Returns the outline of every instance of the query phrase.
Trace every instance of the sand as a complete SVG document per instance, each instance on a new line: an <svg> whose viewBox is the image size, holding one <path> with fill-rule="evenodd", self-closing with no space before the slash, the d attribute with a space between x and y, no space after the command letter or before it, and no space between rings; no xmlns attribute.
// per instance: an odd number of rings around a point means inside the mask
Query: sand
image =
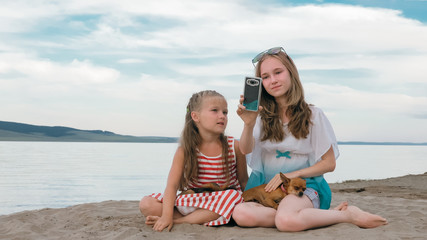
<svg viewBox="0 0 427 240"><path fill-rule="evenodd" d="M351 224L343 223L321 228L295 233L280 232L274 228L243 228L233 225L217 227L209 227L187 224L175 225L171 232L154 232L151 227L144 224L145 217L138 212L138 201L107 201L96 203L89 203L58 209L45 209L22 212L0 216L0 239L166 239L200 239L207 240L225 239L347 239L427 239L427 173L419 175L410 175L402 177L380 180L352 181L330 185L333 191L332 207L345 200L351 205L355 205L366 211L380 215L386 218L390 224L372 229L363 229Z"/></svg>

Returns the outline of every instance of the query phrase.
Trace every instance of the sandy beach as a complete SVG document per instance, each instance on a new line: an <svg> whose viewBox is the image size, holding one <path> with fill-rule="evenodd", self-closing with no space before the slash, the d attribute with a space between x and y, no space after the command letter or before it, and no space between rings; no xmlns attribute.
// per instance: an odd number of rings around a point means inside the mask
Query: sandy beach
<svg viewBox="0 0 427 240"><path fill-rule="evenodd" d="M362 229L356 226L344 223L317 229L294 233L279 232L274 228L243 228L233 225L217 227L209 227L187 224L175 225L171 232L154 232L151 227L144 224L145 217L140 214L138 208L138 200L132 201L107 201L96 203L89 203L58 209L45 209L22 212L0 216L0 239L166 239L202 239L206 240L221 239L340 239L426 239L427 233L427 173L419 175L411 175L381 180L362 180L331 184L333 194L332 207L343 201L348 201L350 205L355 205L366 211L380 215L388 219L388 225L372 229Z"/></svg>

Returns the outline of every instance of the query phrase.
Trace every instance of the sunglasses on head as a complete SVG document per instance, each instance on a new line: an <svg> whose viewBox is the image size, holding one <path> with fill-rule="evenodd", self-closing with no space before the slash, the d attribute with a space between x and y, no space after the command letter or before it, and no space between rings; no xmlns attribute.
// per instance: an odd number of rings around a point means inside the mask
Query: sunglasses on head
<svg viewBox="0 0 427 240"><path fill-rule="evenodd" d="M264 51L255 56L252 60L253 65L255 66L256 63L266 54L271 55L275 55L281 52L284 52L286 55L286 53L283 47L275 47Z"/></svg>

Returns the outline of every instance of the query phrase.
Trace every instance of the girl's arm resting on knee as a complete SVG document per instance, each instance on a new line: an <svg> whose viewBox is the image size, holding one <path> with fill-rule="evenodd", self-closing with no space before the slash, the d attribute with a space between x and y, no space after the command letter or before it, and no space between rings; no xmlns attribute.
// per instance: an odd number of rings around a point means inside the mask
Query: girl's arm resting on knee
<svg viewBox="0 0 427 240"><path fill-rule="evenodd" d="M285 174L286 176L290 178L299 177L314 177L319 176L325 173L334 171L336 166L336 161L334 153L332 146L331 146L327 152L322 156L320 161L319 161L313 165L307 168L302 169L289 173Z"/></svg>
<svg viewBox="0 0 427 240"><path fill-rule="evenodd" d="M286 177L291 178L300 177L304 178L313 177L319 176L325 173L334 171L336 164L334 152L332 146L331 146L327 152L323 155L320 161L309 167L305 168L293 172L285 173ZM266 192L270 192L276 189L282 182L280 178L280 174L278 173L270 181L265 188Z"/></svg>
<svg viewBox="0 0 427 240"><path fill-rule="evenodd" d="M248 180L248 174L247 170L246 159L245 155L241 153L239 143L239 141L235 140L235 144L234 145L235 147L236 159L237 177L242 189L243 192L245 188Z"/></svg>
<svg viewBox="0 0 427 240"><path fill-rule="evenodd" d="M173 217L176 197L177 189L178 191L179 182L183 173L184 167L184 153L183 148L179 147L176 152L173 161L168 177L167 184L164 194L163 199L162 215L153 227L153 229L157 231L162 231L166 226L170 232L173 225Z"/></svg>

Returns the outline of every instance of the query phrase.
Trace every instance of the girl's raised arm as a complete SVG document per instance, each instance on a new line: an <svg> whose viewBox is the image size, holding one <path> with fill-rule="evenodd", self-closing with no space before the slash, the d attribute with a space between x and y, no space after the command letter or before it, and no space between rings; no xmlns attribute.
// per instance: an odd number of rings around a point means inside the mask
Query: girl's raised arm
<svg viewBox="0 0 427 240"><path fill-rule="evenodd" d="M240 141L240 145L241 153L246 154L248 154L252 152L254 145L253 131L256 121L256 119L262 107L260 105L258 112L248 111L246 109L242 104L244 98L242 94L240 97L240 103L238 106L237 113L244 123L244 128L241 135Z"/></svg>
<svg viewBox="0 0 427 240"><path fill-rule="evenodd" d="M243 192L245 188L248 180L248 174L247 169L246 158L244 154L240 151L239 141L237 140L236 139L234 145L235 149L236 159L237 177L242 189Z"/></svg>

